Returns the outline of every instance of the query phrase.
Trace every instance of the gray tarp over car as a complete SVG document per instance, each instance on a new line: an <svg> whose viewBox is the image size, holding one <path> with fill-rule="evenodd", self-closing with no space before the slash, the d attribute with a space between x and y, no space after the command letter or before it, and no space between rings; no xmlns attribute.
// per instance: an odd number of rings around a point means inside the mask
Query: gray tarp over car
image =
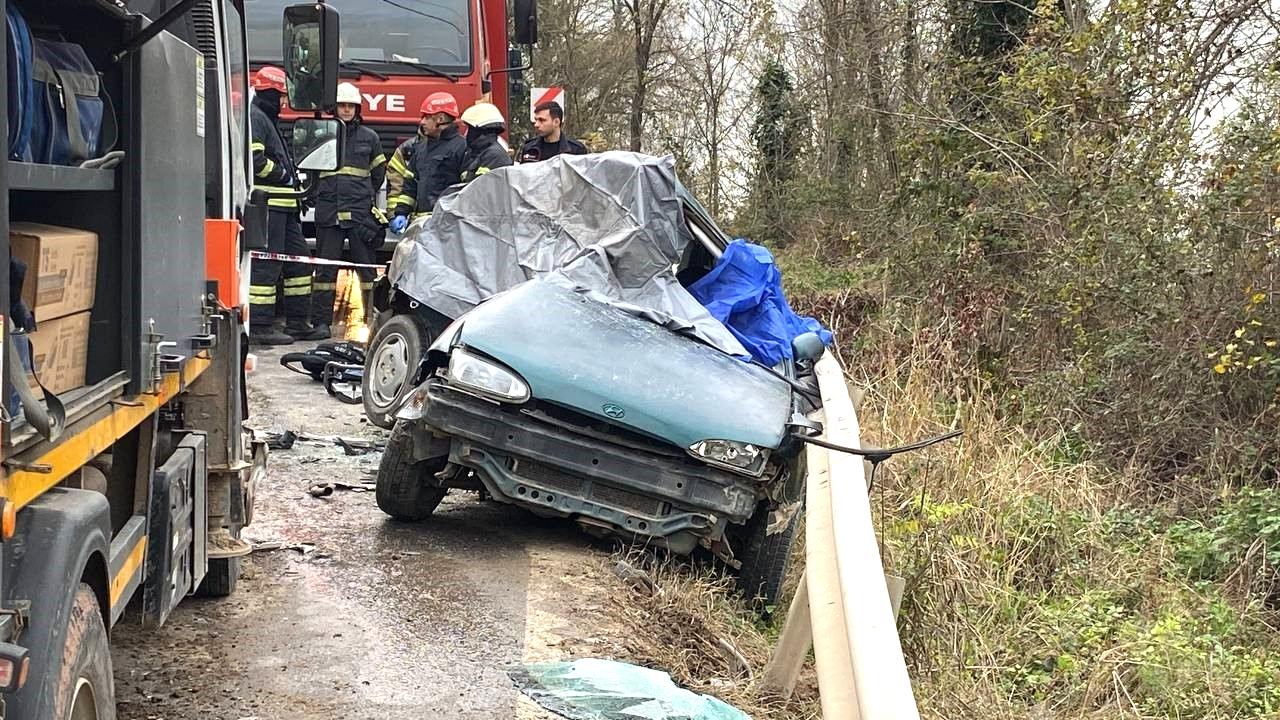
<svg viewBox="0 0 1280 720"><path fill-rule="evenodd" d="M564 284L679 332L690 333L729 354L747 356L741 344L678 283L674 269L688 244L695 241L685 224L680 197L685 192L676 177L673 159L626 152L611 152L589 155L560 155L548 161L503 168L481 176L460 191L441 198L431 216L414 224L396 250L388 276L394 286L447 317L456 319L489 297L537 277Z"/></svg>

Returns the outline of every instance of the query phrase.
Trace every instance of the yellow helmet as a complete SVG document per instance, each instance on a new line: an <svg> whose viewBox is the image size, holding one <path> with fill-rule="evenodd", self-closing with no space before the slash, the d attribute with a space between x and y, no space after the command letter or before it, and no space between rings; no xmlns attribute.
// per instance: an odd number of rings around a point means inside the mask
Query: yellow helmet
<svg viewBox="0 0 1280 720"><path fill-rule="evenodd" d="M505 128L505 120L498 108L491 103L479 102L470 107L462 113L461 120L468 125L478 128Z"/></svg>
<svg viewBox="0 0 1280 720"><path fill-rule="evenodd" d="M361 103L361 95L357 86L349 82L342 82L337 86L336 99L336 103L341 104L353 104L359 106Z"/></svg>

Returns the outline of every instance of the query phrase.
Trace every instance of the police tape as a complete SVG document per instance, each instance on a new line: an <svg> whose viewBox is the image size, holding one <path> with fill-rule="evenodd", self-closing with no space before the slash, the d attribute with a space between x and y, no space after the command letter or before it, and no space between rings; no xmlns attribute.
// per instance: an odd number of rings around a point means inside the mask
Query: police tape
<svg viewBox="0 0 1280 720"><path fill-rule="evenodd" d="M250 259L259 260L273 260L285 262L293 262L314 265L321 265L354 268L362 268L385 269L386 264L365 264L295 255L253 250L249 252Z"/></svg>

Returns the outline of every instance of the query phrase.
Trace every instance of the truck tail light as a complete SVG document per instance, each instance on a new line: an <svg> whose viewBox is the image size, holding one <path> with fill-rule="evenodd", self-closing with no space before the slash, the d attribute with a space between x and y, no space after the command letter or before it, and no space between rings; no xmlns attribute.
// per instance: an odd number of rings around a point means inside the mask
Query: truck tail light
<svg viewBox="0 0 1280 720"><path fill-rule="evenodd" d="M7 541L12 538L16 531L16 526L17 504L5 499L0 499L0 542Z"/></svg>

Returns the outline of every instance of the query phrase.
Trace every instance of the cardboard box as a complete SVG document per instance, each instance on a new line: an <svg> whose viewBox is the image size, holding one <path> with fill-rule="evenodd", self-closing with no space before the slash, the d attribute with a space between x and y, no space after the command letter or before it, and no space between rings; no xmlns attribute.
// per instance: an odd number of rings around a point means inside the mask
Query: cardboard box
<svg viewBox="0 0 1280 720"><path fill-rule="evenodd" d="M34 313L38 324L91 309L94 305L98 254L98 238L95 233L83 230L33 223L11 223L10 228L11 254L28 265L23 290L23 299Z"/></svg>
<svg viewBox="0 0 1280 720"><path fill-rule="evenodd" d="M85 384L86 373L87 345L91 313L83 312L72 316L38 321L38 330L30 335L33 366L45 387L56 394L81 387ZM36 388L35 382L31 379L31 387Z"/></svg>

